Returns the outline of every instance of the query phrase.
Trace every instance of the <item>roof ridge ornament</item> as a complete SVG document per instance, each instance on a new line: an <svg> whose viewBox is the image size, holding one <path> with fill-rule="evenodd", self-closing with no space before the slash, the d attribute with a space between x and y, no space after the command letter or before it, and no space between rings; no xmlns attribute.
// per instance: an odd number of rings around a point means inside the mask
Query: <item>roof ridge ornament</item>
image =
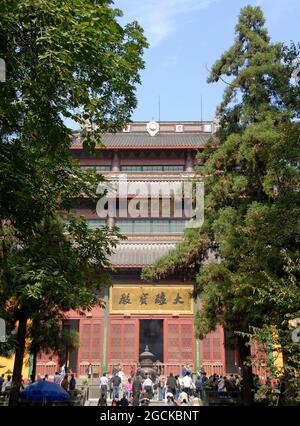
<svg viewBox="0 0 300 426"><path fill-rule="evenodd" d="M146 126L146 129L150 136L155 136L159 131L159 123L158 123L154 120L152 120L148 122Z"/></svg>

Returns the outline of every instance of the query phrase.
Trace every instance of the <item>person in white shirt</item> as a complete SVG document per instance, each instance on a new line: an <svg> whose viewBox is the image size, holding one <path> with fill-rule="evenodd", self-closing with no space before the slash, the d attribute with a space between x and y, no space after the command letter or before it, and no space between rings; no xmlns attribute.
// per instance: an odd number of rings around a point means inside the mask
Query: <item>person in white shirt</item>
<svg viewBox="0 0 300 426"><path fill-rule="evenodd" d="M178 376L177 381L177 386L180 391L183 387L183 381L182 377Z"/></svg>
<svg viewBox="0 0 300 426"><path fill-rule="evenodd" d="M187 392L183 390L179 395L178 399L178 403L181 405L182 402L183 404L184 400L187 406L189 401L189 396Z"/></svg>
<svg viewBox="0 0 300 426"><path fill-rule="evenodd" d="M54 383L56 383L57 385L61 385L60 384L62 380L62 376L57 372L55 372L54 379Z"/></svg>
<svg viewBox="0 0 300 426"><path fill-rule="evenodd" d="M167 406L175 406L177 405L174 399L174 396L172 392L167 392L166 395L166 400L164 405Z"/></svg>
<svg viewBox="0 0 300 426"><path fill-rule="evenodd" d="M149 378L147 374L146 377L143 383L143 389L147 392L149 400L150 399L151 399L153 395L153 383L150 377Z"/></svg>
<svg viewBox="0 0 300 426"><path fill-rule="evenodd" d="M192 379L189 373L188 373L183 377L182 381L183 385L183 390L188 394L186 395L190 395L191 391Z"/></svg>
<svg viewBox="0 0 300 426"><path fill-rule="evenodd" d="M121 368L117 374L120 378L122 383L124 383L125 374L124 373Z"/></svg>
<svg viewBox="0 0 300 426"><path fill-rule="evenodd" d="M225 384L225 379L221 376L218 382L218 392L222 392L226 391Z"/></svg>
<svg viewBox="0 0 300 426"><path fill-rule="evenodd" d="M121 381L120 386L122 393L126 392L125 391L125 375L123 371L122 372L122 368L121 367L117 374L119 377Z"/></svg>
<svg viewBox="0 0 300 426"><path fill-rule="evenodd" d="M6 380L3 383L2 388L2 392L4 392L10 390L10 389L12 385L12 379L10 375L8 375Z"/></svg>
<svg viewBox="0 0 300 426"><path fill-rule="evenodd" d="M100 377L100 399L104 394L105 396L105 398L107 398L108 382L108 378L106 377L106 373L102 373L104 374Z"/></svg>
<svg viewBox="0 0 300 426"><path fill-rule="evenodd" d="M0 378L0 391L2 391L2 387L4 382L5 382L4 374L2 374Z"/></svg>

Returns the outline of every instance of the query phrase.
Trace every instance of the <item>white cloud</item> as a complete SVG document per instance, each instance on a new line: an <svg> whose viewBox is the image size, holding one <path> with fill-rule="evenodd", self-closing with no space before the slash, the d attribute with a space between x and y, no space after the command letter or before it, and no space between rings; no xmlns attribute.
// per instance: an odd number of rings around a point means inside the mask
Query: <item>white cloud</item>
<svg viewBox="0 0 300 426"><path fill-rule="evenodd" d="M122 3L126 1L126 7L124 6L126 20L130 20L134 19L138 20L144 29L147 37L152 47L158 44L176 31L176 26L178 26L182 20L184 16L208 7L217 0L124 0L114 2L116 6L122 8Z"/></svg>

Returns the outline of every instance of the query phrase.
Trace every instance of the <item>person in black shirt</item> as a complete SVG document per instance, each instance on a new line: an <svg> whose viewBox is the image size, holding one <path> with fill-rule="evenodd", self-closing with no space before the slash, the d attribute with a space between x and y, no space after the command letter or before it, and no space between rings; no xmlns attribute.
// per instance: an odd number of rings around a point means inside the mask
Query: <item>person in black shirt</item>
<svg viewBox="0 0 300 426"><path fill-rule="evenodd" d="M136 376L133 382L132 388L133 400L133 406L139 406L140 396L140 395L142 388L141 376Z"/></svg>
<svg viewBox="0 0 300 426"><path fill-rule="evenodd" d="M116 375L112 377L114 378L112 380L113 388L113 394L114 398L119 398L119 387L121 382L121 378L117 375Z"/></svg>
<svg viewBox="0 0 300 426"><path fill-rule="evenodd" d="M176 391L176 380L172 373L170 373L170 375L167 379L167 383L168 392L171 392L175 397Z"/></svg>

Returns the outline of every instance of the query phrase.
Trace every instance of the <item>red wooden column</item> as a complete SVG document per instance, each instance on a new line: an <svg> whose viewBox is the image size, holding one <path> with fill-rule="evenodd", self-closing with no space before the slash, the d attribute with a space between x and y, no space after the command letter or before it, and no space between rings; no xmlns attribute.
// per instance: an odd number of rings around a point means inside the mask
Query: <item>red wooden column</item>
<svg viewBox="0 0 300 426"><path fill-rule="evenodd" d="M163 362L166 363L167 363L168 355L168 322L166 318L164 319L163 320Z"/></svg>
<svg viewBox="0 0 300 426"><path fill-rule="evenodd" d="M221 344L221 355L223 366L223 370L225 374L227 373L226 370L226 360L225 343L225 334L224 329L221 325L220 327L220 331L221 339L220 346Z"/></svg>

